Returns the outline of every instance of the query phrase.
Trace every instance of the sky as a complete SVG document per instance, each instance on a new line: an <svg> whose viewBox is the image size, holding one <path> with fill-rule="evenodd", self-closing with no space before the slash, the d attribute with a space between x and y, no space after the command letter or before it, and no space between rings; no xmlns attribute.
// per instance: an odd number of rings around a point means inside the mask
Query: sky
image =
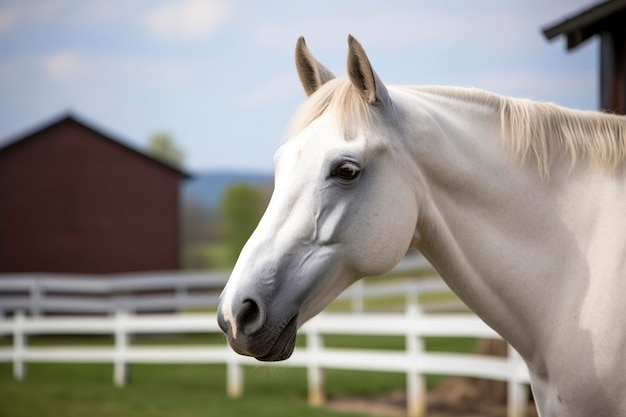
<svg viewBox="0 0 626 417"><path fill-rule="evenodd" d="M144 149L153 134L168 133L185 154L185 168L192 173L228 169L271 173L273 154L280 144L289 120L306 97L297 78L293 55L297 38L303 34L315 57L338 76L344 76L348 33L361 41L376 72L384 81L396 84L426 84L472 86L507 95L530 98L580 109L598 108L598 39L593 39L567 53L563 37L549 43L540 30L594 4L599 0L409 0L405 1L335 0L249 1L201 0L0 0L0 145L36 127L70 112L135 148Z"/></svg>

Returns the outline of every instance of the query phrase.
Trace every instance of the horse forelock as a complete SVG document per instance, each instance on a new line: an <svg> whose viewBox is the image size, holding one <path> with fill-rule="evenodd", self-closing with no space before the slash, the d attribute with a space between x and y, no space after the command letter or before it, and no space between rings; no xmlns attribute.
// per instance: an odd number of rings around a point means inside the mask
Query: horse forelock
<svg viewBox="0 0 626 417"><path fill-rule="evenodd" d="M349 131L353 126L369 127L372 123L372 111L370 106L348 79L333 79L326 83L306 100L298 110L291 121L286 138L288 139L296 136L323 114L327 112L333 113L340 128L344 130L346 140L350 140L352 137Z"/></svg>

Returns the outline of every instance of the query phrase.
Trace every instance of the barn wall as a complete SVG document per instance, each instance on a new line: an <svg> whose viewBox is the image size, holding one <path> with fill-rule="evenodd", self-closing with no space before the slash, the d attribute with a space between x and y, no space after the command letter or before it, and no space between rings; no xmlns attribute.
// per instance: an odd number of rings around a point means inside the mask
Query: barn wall
<svg viewBox="0 0 626 417"><path fill-rule="evenodd" d="M102 273L145 270L175 269L179 268L178 189L180 176L72 121L65 121L0 153L0 272L31 271Z"/></svg>

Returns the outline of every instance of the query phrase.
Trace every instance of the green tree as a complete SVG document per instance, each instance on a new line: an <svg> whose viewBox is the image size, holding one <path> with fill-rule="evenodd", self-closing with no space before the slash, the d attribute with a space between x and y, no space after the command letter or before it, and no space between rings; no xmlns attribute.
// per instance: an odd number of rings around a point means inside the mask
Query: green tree
<svg viewBox="0 0 626 417"><path fill-rule="evenodd" d="M216 267L210 249L221 238L219 229L221 224L217 215L197 202L191 201L186 201L182 203L181 218L181 237L182 265L184 269L208 269Z"/></svg>
<svg viewBox="0 0 626 417"><path fill-rule="evenodd" d="M244 245L256 227L267 205L267 199L266 195L263 191L248 184L236 184L227 189L221 201L220 210L223 223L223 235L228 246L228 255L233 266L239 254Z"/></svg>
<svg viewBox="0 0 626 417"><path fill-rule="evenodd" d="M166 133L156 133L149 140L147 152L155 158L169 165L179 168L181 167L184 159L184 153L176 144L170 134Z"/></svg>

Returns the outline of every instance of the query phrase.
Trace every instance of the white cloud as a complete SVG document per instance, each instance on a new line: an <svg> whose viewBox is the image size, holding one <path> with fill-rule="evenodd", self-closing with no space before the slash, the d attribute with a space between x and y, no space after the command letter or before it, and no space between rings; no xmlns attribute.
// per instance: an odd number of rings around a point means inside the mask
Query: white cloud
<svg viewBox="0 0 626 417"><path fill-rule="evenodd" d="M265 48L285 50L292 48L298 36L303 35L310 41L313 51L345 50L345 38L349 32L362 42L368 51L396 48L414 53L425 50L442 50L469 43L494 53L521 53L526 52L545 42L539 28L553 20L562 18L564 13L570 13L582 5L589 4L592 0L534 0L538 4L511 1L497 2L482 1L476 2L396 2L393 7L382 8L364 0L360 8L340 7L332 14L306 11L306 7L292 7L295 11L289 19L276 19L267 12L263 19L251 20L249 26L254 41Z"/></svg>
<svg viewBox="0 0 626 417"><path fill-rule="evenodd" d="M11 5L5 7L0 10L0 33L7 32L14 28L17 24L19 20L19 8L15 5Z"/></svg>
<svg viewBox="0 0 626 417"><path fill-rule="evenodd" d="M311 40L318 49L334 49L339 45L344 48L347 34L351 33L367 46L385 48L396 45L420 45L424 47L435 48L448 44L458 44L460 39L471 39L492 48L497 46L502 49L522 46L529 30L536 32L535 28L527 27L527 23L521 17L496 11L490 12L474 13L478 16L470 16L453 10L431 11L417 11L413 9L405 10L368 11L356 16L331 15L318 19L304 19L292 21L266 23L255 28L254 39L265 46L276 47L285 45L285 39L293 39L293 44L298 35L302 35ZM468 24L476 20L483 20L484 24Z"/></svg>
<svg viewBox="0 0 626 417"><path fill-rule="evenodd" d="M39 0L41 1L34 0L29 2L23 2L15 1L0 7L0 33L8 32L16 28L26 26L30 24L43 22L52 18L60 10L60 3L57 1Z"/></svg>
<svg viewBox="0 0 626 417"><path fill-rule="evenodd" d="M227 4L221 0L189 0L165 6L155 9L149 13L146 19L146 23L149 30L158 35L178 39L193 39L205 37L214 31L229 15L230 10Z"/></svg>
<svg viewBox="0 0 626 417"><path fill-rule="evenodd" d="M49 75L55 78L68 79L76 76L79 72L81 65L81 57L79 53L75 51L70 51L69 50L55 53L46 57L43 61L44 67Z"/></svg>
<svg viewBox="0 0 626 417"><path fill-rule="evenodd" d="M162 59L148 59L118 55L90 55L72 50L63 50L49 55L39 57L39 61L48 75L53 79L67 81L72 85L84 85L85 82L102 88L102 83L113 83L123 85L127 83L136 83L138 79L151 83L164 84L178 86L184 85L193 79L195 64L178 60Z"/></svg>

